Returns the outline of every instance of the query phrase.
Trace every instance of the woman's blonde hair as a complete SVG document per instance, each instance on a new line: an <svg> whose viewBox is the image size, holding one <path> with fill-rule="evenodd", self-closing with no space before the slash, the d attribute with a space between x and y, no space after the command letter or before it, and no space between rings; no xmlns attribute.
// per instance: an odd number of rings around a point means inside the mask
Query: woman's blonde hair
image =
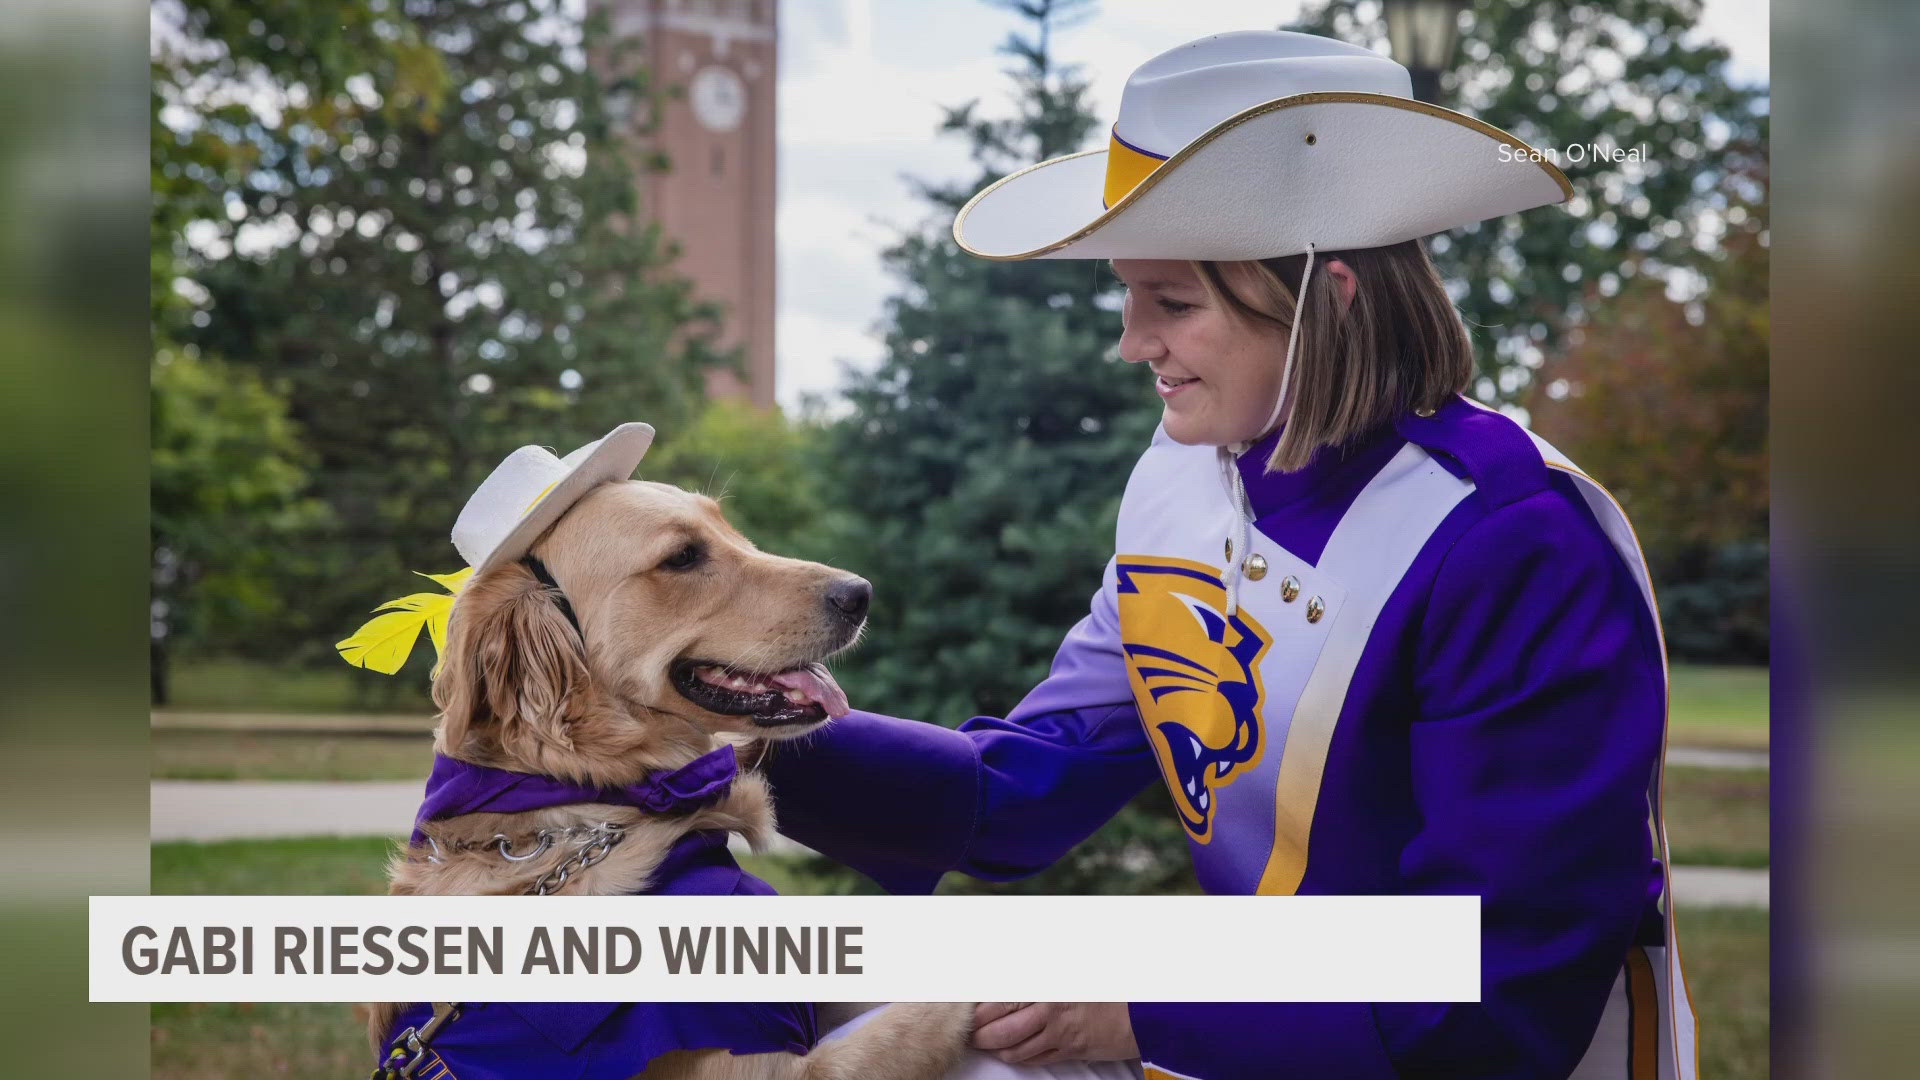
<svg viewBox="0 0 1920 1080"><path fill-rule="evenodd" d="M1313 279L1306 288L1305 323L1296 346L1289 393L1293 400L1282 435L1266 464L1267 471L1291 471L1304 467L1322 447L1344 445L1411 410L1434 410L1467 387L1475 368L1468 334L1420 239L1389 246L1316 254ZM1193 263L1196 273L1211 300L1232 316L1290 332L1295 316L1294 290L1303 269L1305 254L1257 261ZM1343 304L1338 283L1324 272L1324 263L1335 258L1351 267L1358 284L1351 304Z"/></svg>

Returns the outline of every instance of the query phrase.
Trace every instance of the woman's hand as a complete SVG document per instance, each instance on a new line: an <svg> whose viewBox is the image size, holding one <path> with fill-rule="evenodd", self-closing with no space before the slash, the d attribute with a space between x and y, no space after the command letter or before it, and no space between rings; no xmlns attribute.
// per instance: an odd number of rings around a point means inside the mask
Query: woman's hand
<svg viewBox="0 0 1920 1080"><path fill-rule="evenodd" d="M976 1005L973 1046L1007 1063L1049 1064L1058 1062L1124 1060L1140 1056L1132 1031L1126 1003L982 1003Z"/></svg>

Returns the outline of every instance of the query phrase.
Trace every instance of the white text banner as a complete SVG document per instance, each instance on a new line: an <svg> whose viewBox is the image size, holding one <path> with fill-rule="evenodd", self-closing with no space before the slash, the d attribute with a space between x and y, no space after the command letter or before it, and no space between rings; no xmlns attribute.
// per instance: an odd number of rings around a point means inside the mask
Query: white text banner
<svg viewBox="0 0 1920 1080"><path fill-rule="evenodd" d="M1478 1001L1480 989L1478 897L1037 896L895 897L884 896L556 897L94 896L90 908L90 998L110 1002L587 1001Z"/></svg>

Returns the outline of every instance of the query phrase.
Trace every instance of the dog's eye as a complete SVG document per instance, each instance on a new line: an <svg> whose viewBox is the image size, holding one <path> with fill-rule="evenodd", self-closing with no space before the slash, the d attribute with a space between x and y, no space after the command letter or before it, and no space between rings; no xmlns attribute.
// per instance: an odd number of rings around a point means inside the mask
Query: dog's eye
<svg viewBox="0 0 1920 1080"><path fill-rule="evenodd" d="M681 570L690 568L702 562L705 556L705 549L696 542L690 542L667 557L661 565L664 569Z"/></svg>

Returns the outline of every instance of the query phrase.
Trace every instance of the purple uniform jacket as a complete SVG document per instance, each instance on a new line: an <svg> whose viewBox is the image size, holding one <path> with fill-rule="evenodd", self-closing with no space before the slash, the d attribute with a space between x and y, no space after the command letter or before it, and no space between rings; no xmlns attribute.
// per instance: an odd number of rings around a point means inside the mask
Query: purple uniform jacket
<svg viewBox="0 0 1920 1080"><path fill-rule="evenodd" d="M1637 582L1568 477L1546 466L1528 436L1509 419L1457 400L1430 417L1411 417L1290 474L1261 472L1272 436L1239 463L1259 532L1314 565L1355 496L1411 440L1475 488L1432 533L1380 612L1338 714L1314 816L1301 894L1476 894L1483 898L1483 991L1479 1004L1131 1004L1132 1025L1145 1058L1162 1067L1209 1080L1290 1075L1358 1078L1411 1076L1565 1077L1585 1053L1629 946L1663 943L1662 875L1648 830L1648 787L1664 741L1665 683L1659 635ZM785 833L863 871L894 893L929 892L948 870L1000 881L1038 872L1086 837L1160 774L1132 697L1113 695L1114 635L1099 604L1063 642L1049 676L1007 718L974 717L957 730L857 711L801 744L783 746L770 767ZM1196 930L1196 949L1218 939Z"/></svg>

